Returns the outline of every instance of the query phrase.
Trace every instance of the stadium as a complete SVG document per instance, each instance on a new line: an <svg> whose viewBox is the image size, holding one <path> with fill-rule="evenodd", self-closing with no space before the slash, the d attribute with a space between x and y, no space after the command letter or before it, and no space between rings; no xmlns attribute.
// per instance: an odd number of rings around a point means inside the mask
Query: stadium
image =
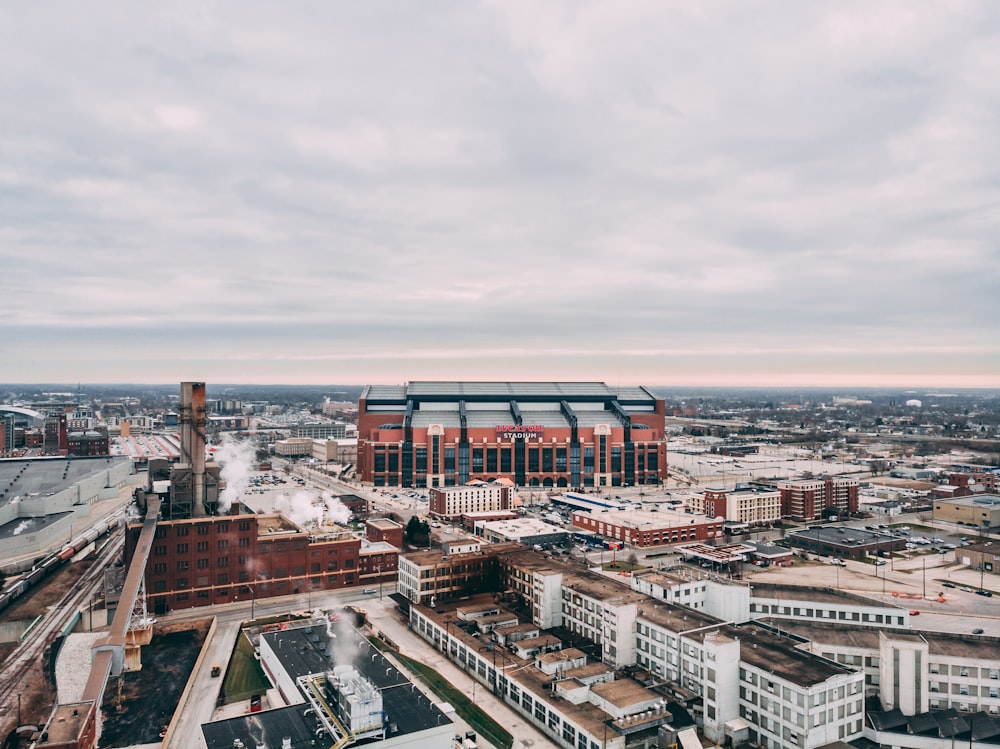
<svg viewBox="0 0 1000 749"><path fill-rule="evenodd" d="M358 474L363 482L376 486L427 487L459 486L473 480L500 481L522 487L586 488L661 484L666 474L666 445L664 439L664 401L642 387L615 388L593 382L423 382L397 386L366 385L359 402Z"/></svg>

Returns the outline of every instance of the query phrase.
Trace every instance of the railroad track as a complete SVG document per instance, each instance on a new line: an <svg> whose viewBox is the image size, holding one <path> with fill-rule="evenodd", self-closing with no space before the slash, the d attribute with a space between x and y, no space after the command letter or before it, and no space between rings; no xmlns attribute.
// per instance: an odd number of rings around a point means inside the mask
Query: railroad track
<svg viewBox="0 0 1000 749"><path fill-rule="evenodd" d="M118 532L112 536L107 544L101 549L95 562L63 597L58 603L50 607L30 633L0 666L0 726L16 720L18 696L25 688L25 680L33 670L42 668L45 651L80 608L89 603L102 584L105 569L121 552L124 546L124 533Z"/></svg>

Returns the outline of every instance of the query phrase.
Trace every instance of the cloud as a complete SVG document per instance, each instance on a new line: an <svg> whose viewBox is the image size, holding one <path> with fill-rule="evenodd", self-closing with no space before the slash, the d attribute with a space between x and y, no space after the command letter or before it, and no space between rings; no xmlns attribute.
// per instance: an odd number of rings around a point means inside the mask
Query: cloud
<svg viewBox="0 0 1000 749"><path fill-rule="evenodd" d="M66 10L56 27L42 5L18 5L0 11L6 74L0 74L0 268L0 339L10 380L152 380L381 381L482 376L512 351L530 363L518 377L597 378L656 383L718 375L720 366L745 383L773 376L976 377L1000 385L1000 342L997 338L1000 215L999 142L1000 10L986 1L957 3L721 4L583 2L333 6L319 2L284 10L261 3L175 4L149 12L121 4Z"/></svg>

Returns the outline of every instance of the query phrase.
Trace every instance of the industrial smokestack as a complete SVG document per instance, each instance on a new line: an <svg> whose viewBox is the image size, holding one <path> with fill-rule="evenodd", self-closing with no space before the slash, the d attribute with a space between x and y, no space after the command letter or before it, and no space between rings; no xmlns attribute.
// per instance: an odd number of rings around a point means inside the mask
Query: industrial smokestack
<svg viewBox="0 0 1000 749"><path fill-rule="evenodd" d="M206 399L205 382L181 382L179 419L181 430L181 460L191 466L193 490L193 498L192 516L201 517L207 515L204 504L205 482L206 444L205 434L206 424Z"/></svg>

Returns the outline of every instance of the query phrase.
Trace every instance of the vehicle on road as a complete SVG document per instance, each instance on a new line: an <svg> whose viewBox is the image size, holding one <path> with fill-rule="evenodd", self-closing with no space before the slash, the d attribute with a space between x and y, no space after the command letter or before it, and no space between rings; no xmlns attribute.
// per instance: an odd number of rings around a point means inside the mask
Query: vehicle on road
<svg viewBox="0 0 1000 749"><path fill-rule="evenodd" d="M216 677L220 676L221 672L221 666L217 664L213 664L211 668L211 676Z"/></svg>
<svg viewBox="0 0 1000 749"><path fill-rule="evenodd" d="M916 616L920 614L921 612L918 610L910 610L909 613L912 616Z"/></svg>
<svg viewBox="0 0 1000 749"><path fill-rule="evenodd" d="M377 589L373 588L364 588L363 593L367 595L372 595L377 593Z"/></svg>
<svg viewBox="0 0 1000 749"><path fill-rule="evenodd" d="M991 597L994 595L991 591L983 589L980 589L975 591L977 595L979 595L987 597Z"/></svg>
<svg viewBox="0 0 1000 749"><path fill-rule="evenodd" d="M954 583L948 582L947 581L942 583L943 587L950 588L956 588L956 586Z"/></svg>
<svg viewBox="0 0 1000 749"><path fill-rule="evenodd" d="M984 633L984 630L981 628L977 628L972 630L972 634L978 635Z"/></svg>

